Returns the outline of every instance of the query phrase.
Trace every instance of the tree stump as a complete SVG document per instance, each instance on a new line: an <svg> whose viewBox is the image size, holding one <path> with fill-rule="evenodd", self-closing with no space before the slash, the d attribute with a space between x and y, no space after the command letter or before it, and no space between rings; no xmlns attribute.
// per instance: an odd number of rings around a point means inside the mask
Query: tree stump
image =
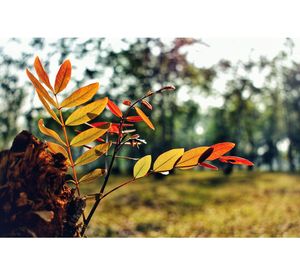
<svg viewBox="0 0 300 275"><path fill-rule="evenodd" d="M85 206L85 200L75 196L75 190L69 187L65 180L67 173L66 159L61 153L54 154L47 150L47 144L40 141L27 131L22 131L14 140L11 149L0 152L0 236L5 237L72 237L79 236L79 229L77 224Z"/></svg>

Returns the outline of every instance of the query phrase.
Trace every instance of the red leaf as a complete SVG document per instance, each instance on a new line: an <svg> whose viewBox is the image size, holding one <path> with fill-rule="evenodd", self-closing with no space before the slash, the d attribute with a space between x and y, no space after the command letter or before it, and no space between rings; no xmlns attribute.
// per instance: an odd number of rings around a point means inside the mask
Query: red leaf
<svg viewBox="0 0 300 275"><path fill-rule="evenodd" d="M139 122L143 121L141 117L139 116L128 116L126 119L127 121L132 122Z"/></svg>
<svg viewBox="0 0 300 275"><path fill-rule="evenodd" d="M230 150L234 148L235 144L230 142L224 142L222 143L218 143L211 146L210 147L214 149L212 153L207 159L208 160L213 160L217 159L221 156L225 154L230 151Z"/></svg>
<svg viewBox="0 0 300 275"><path fill-rule="evenodd" d="M232 156L221 156L219 159L219 161L226 163L235 164L243 165L252 166L255 164L250 161L246 159L240 157Z"/></svg>
<svg viewBox="0 0 300 275"><path fill-rule="evenodd" d="M97 138L96 141L101 142L105 142L105 140L101 138Z"/></svg>
<svg viewBox="0 0 300 275"><path fill-rule="evenodd" d="M141 102L144 106L150 110L154 109L153 108L151 104L147 101L146 100L142 100Z"/></svg>
<svg viewBox="0 0 300 275"><path fill-rule="evenodd" d="M97 122L89 124L92 125L94 127L100 127L108 123L109 122Z"/></svg>
<svg viewBox="0 0 300 275"><path fill-rule="evenodd" d="M114 133L119 134L120 133L119 129L119 125L117 124L112 124L109 130L110 133Z"/></svg>
<svg viewBox="0 0 300 275"><path fill-rule="evenodd" d="M204 167L207 168L214 170L218 170L218 167L215 166L211 164L204 162L202 162L197 165L202 166Z"/></svg>
<svg viewBox="0 0 300 275"><path fill-rule="evenodd" d="M131 101L129 100L124 100L123 103L124 105L129 106L131 105Z"/></svg>
<svg viewBox="0 0 300 275"><path fill-rule="evenodd" d="M117 105L112 101L109 99L108 98L108 102L107 106L112 113L116 116L122 118L123 115L121 111Z"/></svg>

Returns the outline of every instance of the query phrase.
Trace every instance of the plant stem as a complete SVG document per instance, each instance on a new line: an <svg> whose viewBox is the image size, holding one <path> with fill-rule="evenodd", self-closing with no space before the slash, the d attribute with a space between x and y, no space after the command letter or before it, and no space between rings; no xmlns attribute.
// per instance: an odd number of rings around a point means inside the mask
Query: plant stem
<svg viewBox="0 0 300 275"><path fill-rule="evenodd" d="M112 169L114 161L116 158L116 154L123 144L122 143L122 130L125 119L128 117L130 111L136 104L149 97L155 94L156 93L160 93L160 92L169 87L163 87L157 91L148 93L142 97L133 102L129 107L126 112L125 115L123 115L119 124L119 133L118 137L114 150L110 164L106 175L102 186L101 187L100 191L96 196L96 200L90 211L88 216L86 220L84 220L84 224L81 231L81 236L83 236L89 223L101 200L104 196L102 197L101 197L104 192L106 186L110 176ZM105 194L105 196L105 197L112 192L116 190L129 183L130 182L125 182L127 183L122 184L114 189Z"/></svg>
<svg viewBox="0 0 300 275"><path fill-rule="evenodd" d="M78 179L76 171L75 166L73 159L70 145L67 133L65 124L62 113L61 108L58 108L59 113L60 117L60 120L62 124L62 127L66 144L70 162L71 164L72 171L75 182L76 190L79 197L80 197L80 191L79 186ZM55 95L56 102L59 107L58 99L57 101L57 96Z"/></svg>
<svg viewBox="0 0 300 275"><path fill-rule="evenodd" d="M92 217L100 202L102 198L101 197L105 189L107 183L110 176L115 158L116 154L118 150L118 146L116 145L114 149L114 150L110 164L106 175L102 186L101 187L100 191L96 196L96 200L85 221L83 227L81 231L81 236L83 236L88 225Z"/></svg>

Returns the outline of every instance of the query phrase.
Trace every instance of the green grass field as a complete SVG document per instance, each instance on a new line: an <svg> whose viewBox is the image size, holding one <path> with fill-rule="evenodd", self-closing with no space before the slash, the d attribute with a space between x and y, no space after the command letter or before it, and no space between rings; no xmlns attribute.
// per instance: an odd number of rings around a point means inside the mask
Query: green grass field
<svg viewBox="0 0 300 275"><path fill-rule="evenodd" d="M206 171L186 171L165 177L163 181L152 178L147 178L120 189L102 201L87 231L87 236L96 237L300 237L300 175L292 175L280 173L271 173L239 172L227 177L223 176L222 172ZM112 182L107 186L107 190L129 178L113 177ZM83 190L85 194L96 192L99 188L95 185L86 185Z"/></svg>

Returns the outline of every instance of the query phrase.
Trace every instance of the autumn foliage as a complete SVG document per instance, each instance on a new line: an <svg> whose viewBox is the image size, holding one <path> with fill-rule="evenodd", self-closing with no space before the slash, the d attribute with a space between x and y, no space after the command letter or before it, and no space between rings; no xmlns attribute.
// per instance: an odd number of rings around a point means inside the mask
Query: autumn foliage
<svg viewBox="0 0 300 275"><path fill-rule="evenodd" d="M83 213L81 233L82 237L90 221L101 200L118 189L137 180L155 173L167 174L174 169L187 170L199 166L214 170L219 169L209 161L219 161L224 163L237 164L252 166L254 164L248 160L234 156L225 156L236 144L229 142L223 142L208 146L202 146L186 150L182 148L176 148L161 153L154 161L151 155L147 155L137 160L134 166L132 179L119 185L105 193L114 162L120 149L124 146L140 146L146 142L136 133L135 124L143 122L152 130L156 129L150 118L145 114L144 110L152 111L153 107L146 98L169 92L173 92L176 88L172 86L166 86L154 92L149 90L144 96L132 102L125 98L123 104L127 109L122 112L118 105L107 97L93 101L91 101L99 89L99 83L93 83L78 89L67 96L62 102L58 102L58 94L65 91L71 78L72 67L69 60L65 61L60 67L56 76L54 86L50 83L49 78L40 60L37 56L34 63L37 78L28 69L26 72L42 104L54 121L58 123L61 129L61 134L47 127L41 118L38 123L39 130L45 135L55 140L47 142L49 151L55 154L62 154L65 159L65 163L70 169L72 173L72 182L76 185L77 197L94 200L94 204L89 213ZM78 179L77 173L77 167L96 161L99 157L105 157L108 153L112 156L107 169L100 167ZM99 192L91 196L81 194L80 185L99 179ZM119 122L101 121L93 122L92 120L99 117L105 109L109 110ZM88 149L75 160L72 154L72 147L84 147ZM64 114L64 110L74 108L72 112L67 118ZM70 140L67 131L72 131L78 134ZM79 131L76 126L86 125L86 130Z"/></svg>

